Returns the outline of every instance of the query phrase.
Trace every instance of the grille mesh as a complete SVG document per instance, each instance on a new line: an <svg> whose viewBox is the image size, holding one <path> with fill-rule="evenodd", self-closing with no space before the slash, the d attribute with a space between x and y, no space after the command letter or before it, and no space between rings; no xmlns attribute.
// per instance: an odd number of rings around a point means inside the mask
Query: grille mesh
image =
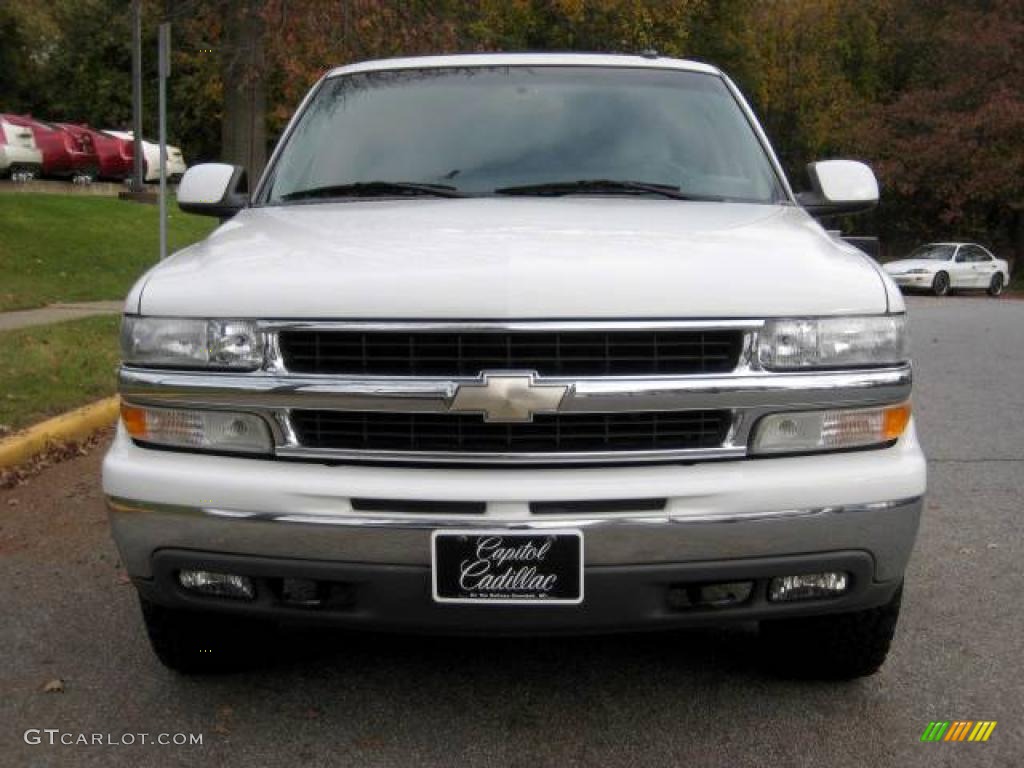
<svg viewBox="0 0 1024 768"><path fill-rule="evenodd" d="M587 414L539 414L531 423L489 423L472 414L421 414L342 411L297 410L292 412L292 424L302 445L313 448L376 451L489 453L552 453L610 451L678 450L721 447L730 424L729 412L720 410Z"/></svg>
<svg viewBox="0 0 1024 768"><path fill-rule="evenodd" d="M634 375L724 373L735 369L742 346L742 332L731 330L494 332L367 332L323 330L282 330L279 342L286 369L295 373L400 376L476 376L485 370L532 370L546 376L625 376Z"/></svg>

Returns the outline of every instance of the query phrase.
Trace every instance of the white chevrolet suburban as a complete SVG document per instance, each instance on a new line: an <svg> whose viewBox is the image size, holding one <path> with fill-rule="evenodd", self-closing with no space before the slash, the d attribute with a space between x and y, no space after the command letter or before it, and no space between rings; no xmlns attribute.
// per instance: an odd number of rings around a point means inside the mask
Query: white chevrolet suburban
<svg viewBox="0 0 1024 768"><path fill-rule="evenodd" d="M795 195L750 108L731 81L711 65L648 56L500 54L400 59L347 66L327 73L304 100L250 195L242 169L214 163L189 169L178 190L180 208L227 220L208 238L167 258L140 279L127 298L122 331L121 422L102 469L114 536L140 598L152 645L164 664L186 672L233 666L268 646L255 633L292 623L431 633L557 633L675 628L725 622L758 623L766 661L789 673L841 679L870 674L883 662L892 639L925 488L925 464L910 414L911 375L904 304L897 287L869 257L828 234L811 216L867 209L877 202L878 184L866 165L838 159L809 165L810 191Z"/></svg>

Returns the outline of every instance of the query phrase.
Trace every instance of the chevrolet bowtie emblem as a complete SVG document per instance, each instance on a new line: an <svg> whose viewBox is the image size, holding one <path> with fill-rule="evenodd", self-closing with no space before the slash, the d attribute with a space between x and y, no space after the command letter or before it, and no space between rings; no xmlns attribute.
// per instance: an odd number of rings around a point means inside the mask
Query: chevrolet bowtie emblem
<svg viewBox="0 0 1024 768"><path fill-rule="evenodd" d="M557 412L562 401L569 390L569 385L539 384L535 382L535 374L530 373L516 374L490 374L484 373L480 383L460 384L449 408L449 412L482 414L485 422L531 422L535 414Z"/></svg>

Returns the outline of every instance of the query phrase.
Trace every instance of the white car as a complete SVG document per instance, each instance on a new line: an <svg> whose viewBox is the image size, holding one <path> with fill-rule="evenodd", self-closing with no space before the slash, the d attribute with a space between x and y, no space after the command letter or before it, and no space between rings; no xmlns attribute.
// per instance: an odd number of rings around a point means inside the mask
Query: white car
<svg viewBox="0 0 1024 768"><path fill-rule="evenodd" d="M42 155L36 144L32 131L25 127L13 124L4 120L0 120L0 177L9 176L17 182L39 176L42 168Z"/></svg>
<svg viewBox="0 0 1024 768"><path fill-rule="evenodd" d="M769 661L797 673L844 679L875 672L889 651L925 491L927 467L911 420L911 370L903 296L869 255L830 236L811 216L866 210L878 201L878 182L863 163L835 159L809 165L812 192L796 196L746 101L724 73L706 64L658 57L578 54L497 54L399 59L350 65L328 72L298 110L250 198L241 167L209 163L190 168L177 191L180 208L228 220L204 240L172 255L141 277L126 299L122 332L121 422L102 469L114 536L138 592L153 649L166 665L185 671L236 663L259 648L260 627L289 620L355 628L470 634L666 629L717 622L760 622Z"/></svg>
<svg viewBox="0 0 1024 768"><path fill-rule="evenodd" d="M991 296L999 296L1009 281L1009 266L1007 261L995 257L984 247L973 243L943 242L923 245L917 248L906 258L884 264L884 268L897 285L904 289L929 291L938 296L947 295L951 290L972 289L986 290Z"/></svg>
<svg viewBox="0 0 1024 768"><path fill-rule="evenodd" d="M160 153L158 143L142 140L144 163L144 180L148 182L154 182L159 180ZM166 174L169 181L175 182L181 179L187 169L181 149L168 143L167 152ZM133 142L133 132L129 131L106 130L104 132Z"/></svg>

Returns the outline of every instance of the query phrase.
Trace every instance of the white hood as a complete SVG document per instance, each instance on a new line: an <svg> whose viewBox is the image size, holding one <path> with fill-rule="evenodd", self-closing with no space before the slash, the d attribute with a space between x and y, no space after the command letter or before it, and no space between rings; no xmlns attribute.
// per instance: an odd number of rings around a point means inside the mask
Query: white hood
<svg viewBox="0 0 1024 768"><path fill-rule="evenodd" d="M613 197L416 199L264 207L244 210L202 242L180 252L150 271L130 294L125 310L150 315L274 318L485 319L604 318L709 318L885 312L888 295L878 270L864 253L834 241L802 210L789 206L707 203Z"/></svg>

